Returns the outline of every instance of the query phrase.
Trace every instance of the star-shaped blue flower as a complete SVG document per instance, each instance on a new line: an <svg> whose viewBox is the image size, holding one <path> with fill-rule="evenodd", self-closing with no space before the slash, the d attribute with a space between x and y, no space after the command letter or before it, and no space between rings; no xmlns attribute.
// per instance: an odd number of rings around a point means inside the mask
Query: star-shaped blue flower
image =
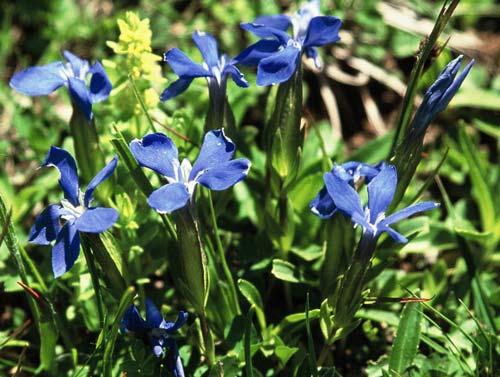
<svg viewBox="0 0 500 377"><path fill-rule="evenodd" d="M296 72L300 57L304 51L308 58L314 59L316 66L320 66L316 47L323 46L340 40L338 32L343 23L339 18L331 16L320 16L319 0L312 0L302 6L293 16L283 15L260 16L251 23L242 23L241 27L263 39L248 47L234 59L237 63L250 66L258 65L257 76L257 84L263 86L285 82ZM293 37L286 32L291 25L293 29Z"/></svg>
<svg viewBox="0 0 500 377"><path fill-rule="evenodd" d="M471 60L457 78L457 73L460 68L463 56L461 55L450 62L440 74L436 80L428 89L425 94L424 98L415 115L412 122L411 129L413 133L422 134L433 119L441 112L445 109L464 81L472 67L475 61Z"/></svg>
<svg viewBox="0 0 500 377"><path fill-rule="evenodd" d="M226 137L222 129L208 132L205 137L197 159L193 165L186 159L179 163L177 147L169 137L161 133L156 133L145 136L142 140L135 140L131 142L130 147L133 154L140 165L151 169L165 177L168 183L155 191L148 198L149 205L160 213L169 213L185 206L193 195L198 183L212 190L224 190L234 185L246 177L251 165L250 161L244 158L232 159L235 151L235 145L230 139Z"/></svg>
<svg viewBox="0 0 500 377"><path fill-rule="evenodd" d="M118 213L114 208L91 207L94 191L98 185L111 176L117 166L117 156L109 163L92 179L84 194L80 191L76 164L74 159L66 150L52 146L42 166L49 166L57 168L60 174L59 184L64 193L64 198L60 204L51 204L38 216L30 232L29 242L40 245L48 245L55 241L52 251L52 269L56 278L68 271L74 264L78 257L80 250L80 232L89 233L101 233L111 227L118 220Z"/></svg>
<svg viewBox="0 0 500 377"><path fill-rule="evenodd" d="M124 333L131 332L140 336L146 336L152 348L154 355L158 357L164 355L165 348L169 348L169 365L172 372L175 377L184 377L184 371L181 358L180 358L176 342L172 335L176 333L186 322L188 315L185 311L179 312L176 322L167 322L162 316L159 310L150 299L146 299L146 321L142 318L136 306L132 305L127 309L121 322L121 331Z"/></svg>
<svg viewBox="0 0 500 377"><path fill-rule="evenodd" d="M180 78L164 90L160 97L162 101L168 100L184 92L189 86L194 78L204 77L208 80L209 89L222 98L225 98L227 79L229 75L239 87L248 87L248 83L242 74L236 66L234 60L225 55L219 55L217 42L213 36L208 33L199 31L195 31L192 35L192 39L201 53L204 60L202 64L195 63L190 58L177 48L172 48L164 54L164 59Z"/></svg>
<svg viewBox="0 0 500 377"><path fill-rule="evenodd" d="M330 172L325 174L333 174L353 186L363 177L367 183L377 175L382 168L384 163L380 163L374 166L356 161L350 161L340 165L335 164ZM326 186L323 187L314 199L310 202L309 207L311 211L322 219L326 219L332 217L337 212L337 208L327 190Z"/></svg>
<svg viewBox="0 0 500 377"><path fill-rule="evenodd" d="M327 190L335 205L340 211L351 218L352 222L359 225L363 228L363 237L366 239L376 240L382 233L387 232L396 242L405 243L409 240L389 226L417 213L430 210L439 206L439 204L434 202L424 202L415 204L386 216L386 212L393 199L397 184L397 175L396 168L390 164L385 164L380 171L370 182L367 186L368 192L368 205L363 208L359 194L348 182L335 174L327 173L323 176Z"/></svg>
<svg viewBox="0 0 500 377"><path fill-rule="evenodd" d="M88 61L79 58L68 51L64 51L64 56L68 62L59 61L43 66L37 66L28 68L14 74L10 81L10 86L19 92L31 96L35 96L48 95L63 86L67 86L72 100L85 115L89 121L93 118L92 108L92 104L103 101L109 97L112 87L111 83L101 63L97 62L91 66ZM89 83L87 83L87 75L91 75Z"/></svg>

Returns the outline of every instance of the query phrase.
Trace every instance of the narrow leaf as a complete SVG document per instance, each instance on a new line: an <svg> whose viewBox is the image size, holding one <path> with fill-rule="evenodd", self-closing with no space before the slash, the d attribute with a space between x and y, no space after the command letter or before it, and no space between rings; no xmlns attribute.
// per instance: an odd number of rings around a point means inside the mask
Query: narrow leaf
<svg viewBox="0 0 500 377"><path fill-rule="evenodd" d="M392 348L392 352L389 361L389 370L392 375L401 376L412 363L417 351L418 345L420 341L420 337L422 317L422 311L419 303L407 303L403 309L395 340Z"/></svg>

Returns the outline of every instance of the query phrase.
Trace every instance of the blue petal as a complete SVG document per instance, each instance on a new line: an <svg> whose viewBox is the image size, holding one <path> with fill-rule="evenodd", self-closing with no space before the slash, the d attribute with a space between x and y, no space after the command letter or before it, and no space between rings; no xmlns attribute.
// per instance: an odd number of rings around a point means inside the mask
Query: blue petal
<svg viewBox="0 0 500 377"><path fill-rule="evenodd" d="M211 34L204 32L199 31L195 31L192 35L193 40L197 46L201 53L205 62L207 63L208 67L214 67L218 66L219 60L217 43L215 39Z"/></svg>
<svg viewBox="0 0 500 377"><path fill-rule="evenodd" d="M262 59L267 57L277 52L282 45L278 40L271 39L262 39L246 48L237 56L233 60L235 63L244 65L245 66L256 66Z"/></svg>
<svg viewBox="0 0 500 377"><path fill-rule="evenodd" d="M37 96L46 95L51 93L60 87L64 85L66 81L60 73L64 68L64 64L61 62L56 62L43 66L30 67L14 74L9 83L12 88L23 94L31 96Z"/></svg>
<svg viewBox="0 0 500 377"><path fill-rule="evenodd" d="M117 220L119 216L118 212L113 208L95 207L97 208L90 208L86 210L76 220L74 224L77 230L81 232L92 233L101 233L112 227Z"/></svg>
<svg viewBox="0 0 500 377"><path fill-rule="evenodd" d="M336 42L340 39L338 34L339 30L342 25L342 21L339 18L331 16L321 16L312 18L309 24L304 42L303 43L304 47L317 47Z"/></svg>
<svg viewBox="0 0 500 377"><path fill-rule="evenodd" d="M314 199L310 202L309 207L311 211L322 219L327 219L333 216L337 209L326 188L327 187L323 187Z"/></svg>
<svg viewBox="0 0 500 377"><path fill-rule="evenodd" d="M397 175L396 168L392 165L386 165L381 171L367 186L368 194L368 207L370 211L370 222L375 225L378 215L384 214L392 201L397 185Z"/></svg>
<svg viewBox="0 0 500 377"><path fill-rule="evenodd" d="M42 166L49 166L57 168L60 174L59 184L63 191L66 199L75 206L79 206L79 191L77 167L74 159L66 150L52 146L49 151L47 156Z"/></svg>
<svg viewBox="0 0 500 377"><path fill-rule="evenodd" d="M412 129L420 133L424 132L429 123L436 117L439 112L443 111L456 93L468 74L474 63L473 59L462 72L456 80L455 77L460 67L463 56L461 55L450 62L440 74L436 80L428 89L425 94L423 102L419 107L412 121Z"/></svg>
<svg viewBox="0 0 500 377"><path fill-rule="evenodd" d="M152 300L148 299L146 299L146 323L149 328L159 328L162 322L164 322L163 318L160 311L153 302Z"/></svg>
<svg viewBox="0 0 500 377"><path fill-rule="evenodd" d="M89 90L87 88L85 82L79 79L74 77L70 77L68 81L68 88L73 101L75 102L78 107L89 121L93 118L92 110L92 103Z"/></svg>
<svg viewBox="0 0 500 377"><path fill-rule="evenodd" d="M234 185L246 177L250 168L251 164L249 160L242 158L241 159L237 159L226 162L219 165L208 168L199 174L195 181L213 190L224 190Z"/></svg>
<svg viewBox="0 0 500 377"><path fill-rule="evenodd" d="M261 86L265 86L285 82L290 79L297 69L297 65L301 50L293 45L290 45L283 50L261 60L258 66L257 77L256 83Z"/></svg>
<svg viewBox="0 0 500 377"><path fill-rule="evenodd" d="M160 100L162 101L166 101L177 96L178 95L184 92L190 85L193 79L191 78L186 79L180 78L174 82L164 90L160 96Z"/></svg>
<svg viewBox="0 0 500 377"><path fill-rule="evenodd" d="M383 220L381 221L381 225L390 225L406 218L420 212L431 210L435 208L439 207L439 203L427 201L427 202L418 203L410 206L394 213L388 216Z"/></svg>
<svg viewBox="0 0 500 377"><path fill-rule="evenodd" d="M199 64L195 63L180 50L177 48L172 48L164 54L164 60L170 65L172 69L179 77L184 78L207 77L211 77L213 74Z"/></svg>
<svg viewBox="0 0 500 377"><path fill-rule="evenodd" d="M260 24L280 30L285 31L292 25L291 20L289 16L280 14L278 15L259 16L252 22L256 24Z"/></svg>
<svg viewBox="0 0 500 377"><path fill-rule="evenodd" d="M70 52L66 50L63 53L64 56L69 63L73 72L75 76L76 76L82 79L81 74L82 69L87 71L88 67L88 61L80 58Z"/></svg>
<svg viewBox="0 0 500 377"><path fill-rule="evenodd" d="M153 192L148 198L148 204L158 212L161 213L170 213L180 208L184 207L187 203L190 197L190 195L186 186L184 183L172 183L163 186Z"/></svg>
<svg viewBox="0 0 500 377"><path fill-rule="evenodd" d="M173 357L174 361L174 365L172 368L172 372L174 377L185 377L184 371L182 363L182 360L178 352L177 351Z"/></svg>
<svg viewBox="0 0 500 377"><path fill-rule="evenodd" d="M61 213L59 205L49 205L36 219L34 224L31 229L29 237L29 242L40 245L47 245L54 240L55 240L61 228L59 220Z"/></svg>
<svg viewBox="0 0 500 377"><path fill-rule="evenodd" d="M233 80L239 87L243 87L245 88L249 86L248 81L246 80L244 76L234 64L226 64L225 68L224 66L223 74L230 74Z"/></svg>
<svg viewBox="0 0 500 377"><path fill-rule="evenodd" d="M276 38L282 45L286 45L291 38L286 32L277 28L267 26L262 24L254 23L240 23L241 28L254 34L259 37L264 38Z"/></svg>
<svg viewBox="0 0 500 377"><path fill-rule="evenodd" d="M470 71L472 67L475 63L475 60L471 60L460 74L446 90L444 94L440 100L438 105L435 111L438 113L443 111L447 106L460 87Z"/></svg>
<svg viewBox="0 0 500 377"><path fill-rule="evenodd" d="M228 161L232 158L235 151L235 144L230 139L225 136L223 129L215 130L206 133L198 156L193 166L188 180L192 182L201 171L213 167L215 167L223 163Z"/></svg>
<svg viewBox="0 0 500 377"><path fill-rule="evenodd" d="M344 213L352 218L356 214L364 218L364 213L358 193L346 182L334 174L330 173L324 173L324 180L328 193L336 206L339 209Z"/></svg>
<svg viewBox="0 0 500 377"><path fill-rule="evenodd" d="M74 264L78 257L80 249L80 241L79 234L76 228L72 223L68 222L62 228L57 237L56 243L52 249L52 267L55 278L57 278L69 270Z"/></svg>
<svg viewBox="0 0 500 377"><path fill-rule="evenodd" d="M165 329L167 332L171 334L175 332L183 326L186 322L188 317L188 313L184 311L180 311L175 322L168 322L164 321L161 327Z"/></svg>
<svg viewBox="0 0 500 377"><path fill-rule="evenodd" d="M164 341L163 337L151 336L150 337L150 342L153 352L153 354L157 357L161 357L164 353Z"/></svg>
<svg viewBox="0 0 500 377"><path fill-rule="evenodd" d="M100 184L112 175L117 165L118 159L116 155L97 175L93 178L87 187L84 197L84 206L88 208L92 199L93 193L97 186Z"/></svg>
<svg viewBox="0 0 500 377"><path fill-rule="evenodd" d="M178 155L177 149L173 141L167 136L161 133L154 133L146 136L141 140L133 140L130 144L130 148L134 156L140 165L148 168L162 175L171 179L175 179L177 177Z"/></svg>
<svg viewBox="0 0 500 377"><path fill-rule="evenodd" d="M316 48L312 47L307 47L303 50L305 51L307 57L313 59L314 63L316 68L320 69L321 67L321 63L319 58L318 57L318 52Z"/></svg>
<svg viewBox="0 0 500 377"><path fill-rule="evenodd" d="M109 96L112 89L112 85L103 67L100 62L96 62L90 69L89 72L92 73L90 84L90 94L91 102L94 103L100 102L106 100Z"/></svg>
<svg viewBox="0 0 500 377"><path fill-rule="evenodd" d="M391 238L393 238L396 242L401 243L407 243L408 241L409 240L398 232L394 230L388 226L380 226L382 227L378 227L378 233L385 232L387 232Z"/></svg>
<svg viewBox="0 0 500 377"><path fill-rule="evenodd" d="M122 332L131 331L137 333L141 333L147 331L146 323L142 317L141 317L139 312L136 306L132 304L125 312L120 324L120 328Z"/></svg>

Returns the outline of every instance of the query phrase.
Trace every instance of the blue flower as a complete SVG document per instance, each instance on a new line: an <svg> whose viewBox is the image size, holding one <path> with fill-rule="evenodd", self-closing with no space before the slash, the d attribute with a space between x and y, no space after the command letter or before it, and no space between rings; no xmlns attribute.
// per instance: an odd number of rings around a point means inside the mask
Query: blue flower
<svg viewBox="0 0 500 377"><path fill-rule="evenodd" d="M456 77L457 73L460 68L463 56L461 55L450 62L440 74L435 82L430 86L426 92L422 103L419 107L413 119L411 127L412 132L422 134L430 123L438 114L444 110L458 90L476 61L471 60L462 72Z"/></svg>
<svg viewBox="0 0 500 377"><path fill-rule="evenodd" d="M166 178L169 183L154 191L148 198L149 205L160 213L169 213L185 206L193 195L198 183L212 190L225 190L245 178L251 165L250 161L244 158L232 159L235 149L235 145L230 139L226 137L222 129L211 131L207 133L197 159L192 167L187 158L180 163L178 159L178 151L172 140L162 133L149 134L141 140L135 140L131 142L130 147L133 154L141 166L149 168Z"/></svg>
<svg viewBox="0 0 500 377"><path fill-rule="evenodd" d="M241 27L263 39L248 47L234 59L237 63L250 66L258 65L257 84L263 86L285 82L295 73L300 58L303 52L310 58L314 59L316 66L320 66L316 47L336 42L340 39L338 32L343 23L338 17L320 15L319 0L312 0L302 6L297 13L291 16L283 15L263 16L256 19L251 23L242 23ZM291 25L293 29L293 38L286 31Z"/></svg>
<svg viewBox="0 0 500 377"><path fill-rule="evenodd" d="M79 232L90 233L101 233L111 227L118 220L118 213L114 208L92 207L93 193L97 186L113 174L117 164L117 156L109 163L92 179L84 193L80 191L76 164L74 159L66 150L52 146L42 166L48 166L55 167L60 173L59 183L64 193L64 198L60 204L51 204L38 216L30 232L29 241L39 245L48 245L55 240L52 250L52 269L56 278L68 271L73 265L78 257L80 250L80 237Z"/></svg>
<svg viewBox="0 0 500 377"><path fill-rule="evenodd" d="M67 62L58 61L47 65L31 67L16 73L10 80L10 86L19 92L31 96L35 96L48 95L63 86L67 86L72 100L85 115L89 121L93 118L92 108L92 104L103 101L108 98L112 88L111 84L102 65L98 62L90 66L89 62L81 59L67 51L63 52ZM90 73L91 77L88 86L86 79Z"/></svg>
<svg viewBox="0 0 500 377"><path fill-rule="evenodd" d="M208 80L209 89L216 92L221 97L225 98L227 77L231 76L232 80L240 87L248 87L248 83L242 74L236 66L234 60L225 55L219 56L217 42L213 36L205 32L195 31L192 35L192 39L200 51L204 60L202 64L195 63L178 48L172 48L164 54L164 59L180 78L164 90L160 97L162 101L168 100L184 92L189 86L194 78L204 77Z"/></svg>
<svg viewBox="0 0 500 377"><path fill-rule="evenodd" d="M360 225L363 229L363 239L376 240L383 232L387 232L396 242L405 243L408 241L405 237L391 228L391 225L408 217L417 213L430 210L439 206L439 204L434 202L424 202L415 204L386 216L386 212L393 199L397 184L397 173L394 166L387 164L382 167L380 172L373 178L367 186L368 194L368 205L363 209L360 197L358 193L347 181L335 174L325 173L324 179L327 190L335 205L341 212L350 217L354 223Z"/></svg>
<svg viewBox="0 0 500 377"><path fill-rule="evenodd" d="M368 184L380 171L385 163L381 163L373 166L367 164L354 161L350 161L340 165L335 164L330 172L325 174L333 174L353 186L363 177ZM337 208L327 190L326 186L323 187L315 198L310 202L309 207L311 211L322 219L326 219L332 217L337 212Z"/></svg>
<svg viewBox="0 0 500 377"><path fill-rule="evenodd" d="M140 336L146 336L152 348L154 355L158 357L164 355L164 348L169 348L169 362L171 371L175 377L184 377L184 373L182 361L179 355L177 345L175 339L170 336L174 335L185 323L189 314L183 311L179 312L176 322L167 322L162 316L159 310L150 299L146 299L146 321L142 318L136 306L132 305L128 308L123 317L121 323L121 331L124 333L131 332Z"/></svg>

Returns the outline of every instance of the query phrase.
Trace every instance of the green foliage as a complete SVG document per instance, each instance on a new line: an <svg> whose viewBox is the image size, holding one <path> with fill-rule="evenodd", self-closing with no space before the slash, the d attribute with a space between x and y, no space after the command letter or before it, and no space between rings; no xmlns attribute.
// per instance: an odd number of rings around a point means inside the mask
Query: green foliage
<svg viewBox="0 0 500 377"><path fill-rule="evenodd" d="M293 82L271 89L255 86L255 70L241 68L251 86L244 90L229 82L223 122L237 146L237 157L248 157L253 163L248 177L232 189L211 194L199 186L191 211L172 215L154 213L145 200L162 182L157 175L140 167L129 150L130 141L151 132L163 132L174 140L181 156L195 161L206 128L220 121L207 118L213 108L204 79L194 80L189 90L171 101L159 102L159 93L177 77L160 57L168 48L178 47L197 62L202 60L190 37L192 30L205 30L216 35L220 50L234 56L255 39L237 26L260 15L294 11L299 1L190 1L82 2L64 0L31 2L23 0L5 6L0 13L0 251L0 375L83 376L168 376L168 359L151 355L148 340L120 333L120 320L131 301L143 308L147 296L160 306L165 318L172 321L179 310L189 311L188 323L175 338L188 376L495 376L500 369L499 312L500 169L498 163L500 77L494 72L494 46L498 8L492 0L461 0L448 23L456 1L446 1L447 11L440 13L443 2L411 1L394 8L401 17L411 15L421 22L405 30L384 17L382 1L321 0L322 12L343 18L342 42L319 51L325 66L343 71L340 76L310 70L305 63ZM397 225L395 229L411 240L403 246L381 237L373 258L359 265L351 264L360 232L341 216L322 221L311 213L308 205L323 185L323 174L336 163L352 160L375 163L399 152L417 100L458 47L453 41L460 38L465 52L473 51L478 62L447 110L433 122L422 144L409 156L399 155L405 181L398 194L398 206L406 206L422 198L442 202L441 209ZM51 144L76 152L83 187L116 153L120 159L115 177L96 191L96 203L116 208L121 218L108 233L84 238L84 251L72 269L56 281L51 273L50 247L32 245L26 241L35 218L47 204L60 201L56 172L36 170ZM8 87L8 79L20 68L57 61L65 48L103 63L115 87L109 100L93 106L95 122L89 124L74 112L64 88L47 98L24 97ZM386 128L375 135L367 94ZM392 82L395 77L409 88L403 99ZM473 47L466 41L480 32L485 42ZM421 292L422 302L416 304L410 292ZM431 23L438 19L433 32L422 43ZM440 56L435 56L436 47L445 47ZM338 111L340 125L330 116Z"/></svg>

